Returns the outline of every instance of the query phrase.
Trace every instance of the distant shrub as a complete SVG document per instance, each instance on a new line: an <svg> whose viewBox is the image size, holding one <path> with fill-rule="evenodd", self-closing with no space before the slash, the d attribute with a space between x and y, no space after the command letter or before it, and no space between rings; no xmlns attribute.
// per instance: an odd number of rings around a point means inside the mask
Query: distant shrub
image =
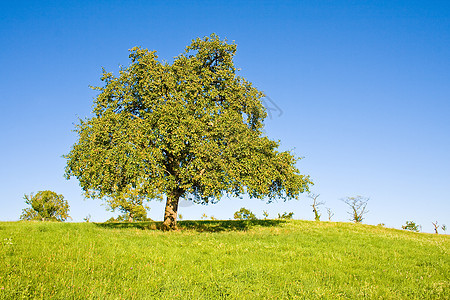
<svg viewBox="0 0 450 300"><path fill-rule="evenodd" d="M117 218L112 217L105 222L135 222L154 221L150 218L145 216L138 219L134 219L130 220L129 216L127 214L123 214L116 217Z"/></svg>
<svg viewBox="0 0 450 300"><path fill-rule="evenodd" d="M402 229L411 231L415 232L419 232L419 225L412 221L406 221L406 225L404 225L403 224Z"/></svg>
<svg viewBox="0 0 450 300"><path fill-rule="evenodd" d="M147 214L147 210L150 208L145 204L147 200L145 196L140 195L136 190L130 188L118 195L106 199L106 204L109 206L111 211L114 212L117 210L123 214L117 218L117 221L126 221L130 222L137 221L148 221Z"/></svg>
<svg viewBox="0 0 450 300"><path fill-rule="evenodd" d="M293 218L294 213L292 212L286 213L288 212L284 212L282 215L278 214L278 219L282 219L289 220Z"/></svg>
<svg viewBox="0 0 450 300"><path fill-rule="evenodd" d="M237 210L234 214L234 219L241 220L257 220L256 216L249 210L243 207L238 212Z"/></svg>
<svg viewBox="0 0 450 300"><path fill-rule="evenodd" d="M68 201L64 199L63 195L56 193L52 191L47 190L45 191L40 191L35 195L32 194L28 195L24 195L25 203L32 207L23 209L22 214L19 218L22 220L55 221L64 221L71 216L68 215L69 209Z"/></svg>

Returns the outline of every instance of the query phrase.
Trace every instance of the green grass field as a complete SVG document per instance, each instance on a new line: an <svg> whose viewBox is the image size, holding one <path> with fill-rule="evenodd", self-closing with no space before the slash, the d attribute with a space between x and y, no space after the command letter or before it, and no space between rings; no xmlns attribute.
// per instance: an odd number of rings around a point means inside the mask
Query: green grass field
<svg viewBox="0 0 450 300"><path fill-rule="evenodd" d="M345 223L302 221L268 221L251 222L239 221L181 221L179 232L162 232L154 229L157 223L112 223L108 224L78 223L0 222L0 299L155 299L356 299L360 298L379 299L450 299L450 236L409 232L373 226Z"/></svg>

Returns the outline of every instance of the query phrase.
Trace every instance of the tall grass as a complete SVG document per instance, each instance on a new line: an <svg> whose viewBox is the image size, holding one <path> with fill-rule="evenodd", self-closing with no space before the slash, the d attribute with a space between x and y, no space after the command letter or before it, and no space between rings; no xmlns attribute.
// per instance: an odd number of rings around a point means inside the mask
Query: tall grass
<svg viewBox="0 0 450 300"><path fill-rule="evenodd" d="M409 232L373 226L345 223L294 221L281 222L268 220L251 222L239 221L180 221L181 230L177 232L164 232L150 229L158 227L158 223L119 223L113 224L16 222L0 223L0 299L151 299L155 298L168 299L340 299L376 298L387 299L450 299L450 278L450 236Z"/></svg>

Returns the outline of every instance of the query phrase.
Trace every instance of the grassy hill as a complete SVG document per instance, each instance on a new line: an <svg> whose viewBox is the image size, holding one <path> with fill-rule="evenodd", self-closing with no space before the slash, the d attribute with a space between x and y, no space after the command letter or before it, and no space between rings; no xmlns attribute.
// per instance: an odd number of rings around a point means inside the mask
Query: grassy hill
<svg viewBox="0 0 450 300"><path fill-rule="evenodd" d="M0 299L152 299L156 298L169 299L354 299L362 298L401 299L450 299L450 236L408 232L380 227L347 223L267 220L251 222L239 221L180 221L181 230L177 232L162 232L154 229L159 223L111 223L107 224L83 223L0 222Z"/></svg>

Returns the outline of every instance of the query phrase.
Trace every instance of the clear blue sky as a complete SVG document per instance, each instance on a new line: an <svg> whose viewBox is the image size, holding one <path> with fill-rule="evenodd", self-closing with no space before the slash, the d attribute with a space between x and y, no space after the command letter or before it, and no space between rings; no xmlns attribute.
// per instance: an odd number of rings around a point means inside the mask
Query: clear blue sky
<svg viewBox="0 0 450 300"><path fill-rule="evenodd" d="M366 224L384 223L388 226L398 228L408 220L414 220L428 232L432 231L432 221L450 225L450 1L245 1L166 1L2 1L0 5L0 108L2 112L0 138L0 220L17 220L24 206L23 194L48 189L61 193L68 199L74 221L80 221L90 213L94 221L103 221L113 215L97 200L84 200L76 179L68 181L63 178L65 161L62 157L76 140L73 129L78 117L89 117L96 93L87 86L100 84L101 66L116 73L120 65L128 65L128 49L138 45L158 52L160 58L170 62L192 39L215 33L239 45L235 61L242 75L268 95L279 108L266 122L266 132L272 138L281 140L283 149L292 149L304 159L297 164L302 173L310 174L316 184L312 190L335 212L334 221L347 221L346 206L340 199L347 196L362 195L370 198ZM309 198L301 197L300 201L281 202L268 205L258 200L223 199L219 204L208 206L184 206L179 209L185 219L197 219L204 213L226 219L242 206L248 207L260 217L266 209L272 218L283 211L293 211L297 219L313 219ZM149 217L161 220L163 215L163 203L152 202Z"/></svg>

